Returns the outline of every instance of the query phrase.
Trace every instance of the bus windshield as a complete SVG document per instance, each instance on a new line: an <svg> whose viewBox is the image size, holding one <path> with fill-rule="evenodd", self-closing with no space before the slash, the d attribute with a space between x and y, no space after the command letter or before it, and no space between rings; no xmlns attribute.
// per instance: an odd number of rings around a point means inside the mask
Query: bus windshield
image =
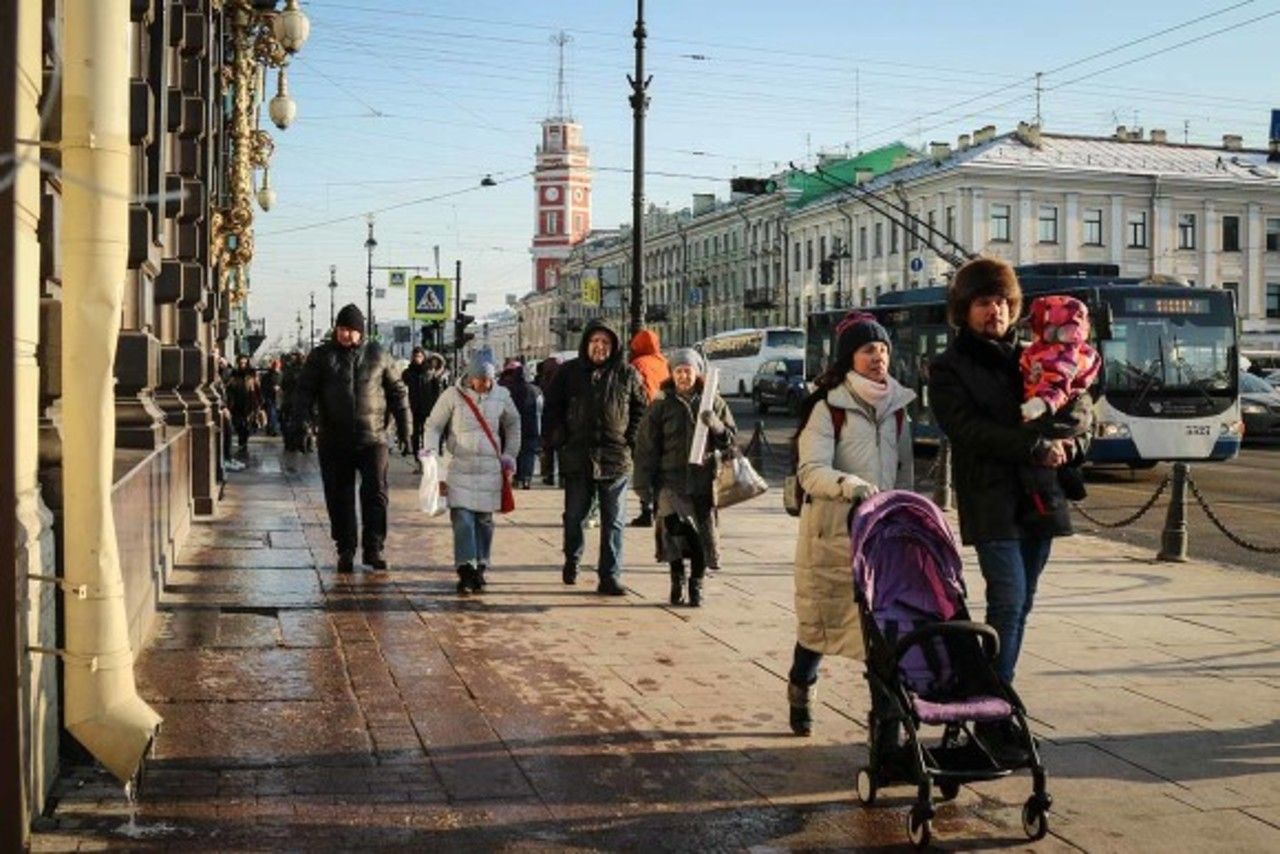
<svg viewBox="0 0 1280 854"><path fill-rule="evenodd" d="M1235 384L1235 358L1233 348L1233 330L1228 326L1211 322L1200 325L1191 318L1161 317L1118 317L1111 323L1111 335L1102 344L1105 369L1104 386L1109 396L1132 392L1142 397L1154 394L1231 394Z"/></svg>
<svg viewBox="0 0 1280 854"><path fill-rule="evenodd" d="M794 348L799 349L805 347L805 335L803 331L797 329L793 330L771 330L767 332L767 346L771 348Z"/></svg>

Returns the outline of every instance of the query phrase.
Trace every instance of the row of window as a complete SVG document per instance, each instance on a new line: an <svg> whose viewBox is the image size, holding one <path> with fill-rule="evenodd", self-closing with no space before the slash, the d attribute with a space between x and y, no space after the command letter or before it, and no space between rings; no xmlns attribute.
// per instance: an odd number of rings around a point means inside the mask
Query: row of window
<svg viewBox="0 0 1280 854"><path fill-rule="evenodd" d="M1147 211L1130 211L1126 216L1126 244L1128 248L1143 249L1149 246ZM1038 242L1052 244L1059 242L1059 210L1054 205L1041 205L1038 212L1037 231ZM1007 204L993 204L990 208L990 226L989 239L994 242L1007 242L1011 240L1011 206ZM1100 247L1104 245L1103 210L1099 208L1086 208L1083 213L1082 245ZM1181 250L1195 250L1197 245L1197 215L1193 213L1180 213L1177 222L1177 248ZM1221 219L1221 250L1228 252L1240 251L1240 217L1236 215L1224 215ZM1265 251L1280 251L1280 218L1266 218Z"/></svg>

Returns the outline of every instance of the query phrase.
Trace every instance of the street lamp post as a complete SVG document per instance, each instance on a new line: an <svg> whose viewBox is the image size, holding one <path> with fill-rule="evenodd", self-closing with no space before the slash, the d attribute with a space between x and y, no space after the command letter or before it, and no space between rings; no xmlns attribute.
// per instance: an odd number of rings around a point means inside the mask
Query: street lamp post
<svg viewBox="0 0 1280 854"><path fill-rule="evenodd" d="M633 91L629 99L633 112L633 183L632 206L632 272L629 303L630 331L633 335L642 329L644 260L644 138L645 113L649 102L647 91L650 80L644 76L644 55L646 32L643 15L644 0L637 0L637 20L633 33L635 40L635 76L629 79Z"/></svg>
<svg viewBox="0 0 1280 854"><path fill-rule="evenodd" d="M330 265L330 279L328 286L330 293L330 321L329 326L331 330L336 323L335 306L335 298L338 285L336 278L336 265Z"/></svg>
<svg viewBox="0 0 1280 854"><path fill-rule="evenodd" d="M308 349L313 349L315 345L315 312L316 306L315 297L315 293L313 290L310 294L309 308L310 310L310 328L309 345Z"/></svg>
<svg viewBox="0 0 1280 854"><path fill-rule="evenodd" d="M377 245L374 235L374 221L371 213L368 219L368 235L364 245L367 251L367 323L370 336L377 330L372 307L373 291L372 277L373 267L372 262L373 252Z"/></svg>

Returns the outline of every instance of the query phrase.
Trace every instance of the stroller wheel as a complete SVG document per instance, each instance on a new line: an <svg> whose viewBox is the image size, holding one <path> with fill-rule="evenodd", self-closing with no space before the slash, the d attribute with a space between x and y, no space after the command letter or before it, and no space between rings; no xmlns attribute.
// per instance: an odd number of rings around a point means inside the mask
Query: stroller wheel
<svg viewBox="0 0 1280 854"><path fill-rule="evenodd" d="M856 794L860 802L866 806L874 806L877 796L877 788L875 779L869 767L863 767L858 770L855 782Z"/></svg>
<svg viewBox="0 0 1280 854"><path fill-rule="evenodd" d="M909 840L916 849L923 849L931 843L931 822L917 806L913 806L907 816L907 832Z"/></svg>
<svg viewBox="0 0 1280 854"><path fill-rule="evenodd" d="M1025 803L1022 810L1022 823L1024 831L1030 840L1034 841L1042 839L1047 833L1048 829L1047 815L1041 801L1036 796L1032 796Z"/></svg>
<svg viewBox="0 0 1280 854"><path fill-rule="evenodd" d="M938 783L940 796L940 800L945 801L952 801L958 796L960 788L960 783L953 781L945 780Z"/></svg>

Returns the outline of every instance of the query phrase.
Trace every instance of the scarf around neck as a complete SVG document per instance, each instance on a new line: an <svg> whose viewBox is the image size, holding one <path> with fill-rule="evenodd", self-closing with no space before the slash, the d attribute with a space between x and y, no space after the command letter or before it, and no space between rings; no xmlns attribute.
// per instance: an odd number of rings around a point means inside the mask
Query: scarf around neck
<svg viewBox="0 0 1280 854"><path fill-rule="evenodd" d="M866 403L874 410L877 420L883 419L889 412L889 407L893 397L891 393L894 381L890 376L882 383L876 382L853 371L849 371L846 375L846 385L855 397Z"/></svg>

